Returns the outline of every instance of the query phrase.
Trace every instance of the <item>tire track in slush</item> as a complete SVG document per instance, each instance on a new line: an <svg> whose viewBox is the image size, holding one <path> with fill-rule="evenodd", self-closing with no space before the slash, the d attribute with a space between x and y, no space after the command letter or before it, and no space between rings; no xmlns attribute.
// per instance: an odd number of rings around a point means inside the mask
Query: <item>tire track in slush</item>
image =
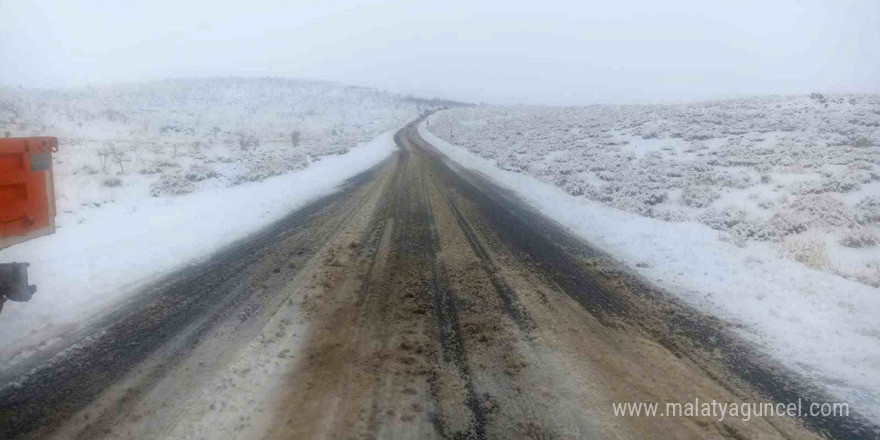
<svg viewBox="0 0 880 440"><path fill-rule="evenodd" d="M399 145L404 146L404 162L398 170L401 174L394 196L395 227L393 233L394 248L402 253L400 265L406 261L417 261L422 273L427 273L427 279L422 279L420 283L424 286L431 303L432 318L444 361L454 364L465 385L465 404L471 413L472 419L469 427L464 431L453 433L446 424L444 415L436 414L430 418L436 431L442 438L455 439L485 439L487 416L476 391L459 320L458 299L448 284L448 275L438 256L441 246L430 203L429 189L425 177L423 158L413 155L407 139L401 137L402 130L396 138ZM428 382L434 402L440 407L440 393L441 379L434 369Z"/></svg>
<svg viewBox="0 0 880 440"><path fill-rule="evenodd" d="M515 292L498 274L499 269L495 264L486 249L480 242L471 226L462 214L453 198L449 196L448 192L444 191L445 196L459 226L464 234L469 245L473 251L481 259L481 266L502 303L503 309L516 324L523 333L528 333L534 324L527 311L520 302Z"/></svg>
<svg viewBox="0 0 880 440"><path fill-rule="evenodd" d="M440 242L430 205L427 184L423 179L421 183L422 198L425 202L427 225L430 235L427 259L431 268L430 290L433 306L434 317L437 322L440 342L445 358L451 358L465 383L466 395L466 404L472 413L473 421L467 431L459 433L451 437L457 440L482 440L486 438L486 430L487 416L476 390L458 315L458 299L448 285L448 274L437 256L440 250ZM435 426L444 438L451 438L439 419L434 419Z"/></svg>

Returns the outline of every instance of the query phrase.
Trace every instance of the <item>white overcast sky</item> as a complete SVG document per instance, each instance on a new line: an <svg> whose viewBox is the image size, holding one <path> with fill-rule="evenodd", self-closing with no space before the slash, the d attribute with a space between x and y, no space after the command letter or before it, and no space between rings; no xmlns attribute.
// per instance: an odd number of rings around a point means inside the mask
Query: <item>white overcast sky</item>
<svg viewBox="0 0 880 440"><path fill-rule="evenodd" d="M495 103L584 104L599 102L649 102L694 100L742 95L823 92L880 92L880 0L753 0L475 1L386 1L132 0L98 1L53 0L41 1L0 0L0 84L30 87L62 87L187 76L278 76L319 79L379 87L399 92Z"/></svg>

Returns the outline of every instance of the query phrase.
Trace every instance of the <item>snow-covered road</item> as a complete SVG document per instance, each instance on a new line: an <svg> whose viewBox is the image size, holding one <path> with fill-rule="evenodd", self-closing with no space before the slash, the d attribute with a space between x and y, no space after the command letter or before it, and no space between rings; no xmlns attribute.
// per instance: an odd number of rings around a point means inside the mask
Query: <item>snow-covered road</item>
<svg viewBox="0 0 880 440"><path fill-rule="evenodd" d="M661 433L677 438L819 438L815 430L840 439L874 438L879 432L852 407L850 417L708 417L617 417L612 409L615 402L796 402L827 402L831 397L779 363L764 357L732 328L675 298L580 238L511 191L472 168L473 164L411 124L398 132L396 153L389 134L364 147L364 157L343 155L324 172L351 165L311 194L334 192L264 214L266 207L280 204L293 182L265 184L270 197L253 188L235 200L258 209L238 226L270 223L266 228L203 248L230 231L220 226L238 210L206 200L201 216L188 217L168 229L206 238L183 246L148 243L191 264L116 302L103 313L8 363L0 373L0 438L649 438ZM202 232L193 222L221 218Z"/></svg>

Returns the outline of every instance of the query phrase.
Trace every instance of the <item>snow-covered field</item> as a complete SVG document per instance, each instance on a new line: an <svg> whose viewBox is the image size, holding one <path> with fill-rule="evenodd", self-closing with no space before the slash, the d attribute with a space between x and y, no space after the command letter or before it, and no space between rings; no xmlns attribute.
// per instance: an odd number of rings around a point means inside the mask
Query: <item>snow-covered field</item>
<svg viewBox="0 0 880 440"><path fill-rule="evenodd" d="M667 106L599 106L576 108L508 107L465 108L442 112L431 117L431 129L435 134L480 156L494 160L501 169L528 174L576 196L666 222L699 222L718 231L718 238L742 246L756 242L771 243L780 256L875 287L880 285L880 95L826 97L818 95L811 97L774 97Z"/></svg>
<svg viewBox="0 0 880 440"><path fill-rule="evenodd" d="M7 130L13 136L50 135L59 137L60 151L54 155L57 201L57 233L0 251L0 262L30 261L29 278L40 289L29 303L7 302L0 318L0 367L8 366L30 353L22 347L46 348L53 337L74 329L86 317L181 265L195 262L226 245L253 232L336 187L346 179L378 163L394 151L393 132L418 114L416 104L376 90L322 83L267 79L221 79L213 80L183 80L67 91L43 91L0 89L0 133ZM299 141L295 145L290 135L299 131Z"/></svg>
<svg viewBox="0 0 880 440"><path fill-rule="evenodd" d="M880 421L880 291L877 287L880 253L876 240L880 194L880 97L861 96L823 102L808 98L774 98L672 106L561 108L494 108L453 109L434 114L420 129L424 137L457 163L479 171L516 192L535 207L654 282L706 312L721 317L762 350L824 388L865 415ZM845 240L858 233L870 237L854 244Z"/></svg>
<svg viewBox="0 0 880 440"><path fill-rule="evenodd" d="M412 120L417 114L417 105L395 95L372 89L319 82L268 78L220 78L216 79L187 79L56 91L0 88L0 136L57 136L60 141L60 151L53 156L60 227L86 221L100 208L134 198L176 196L213 188L226 188L302 169L325 156L344 153L353 146Z"/></svg>

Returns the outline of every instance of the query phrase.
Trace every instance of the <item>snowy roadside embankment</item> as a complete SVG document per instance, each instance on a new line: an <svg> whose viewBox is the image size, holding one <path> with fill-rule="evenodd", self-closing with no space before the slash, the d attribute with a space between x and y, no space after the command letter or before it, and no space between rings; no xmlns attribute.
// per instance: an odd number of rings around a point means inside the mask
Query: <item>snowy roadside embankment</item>
<svg viewBox="0 0 880 440"><path fill-rule="evenodd" d="M218 249L246 236L320 196L331 192L347 179L380 163L397 149L393 137L396 130L391 130L340 155L325 156L300 171L227 188L210 188L180 197L131 197L95 210L87 222L71 222L75 213L58 213L58 233L0 251L0 261L26 261L32 263L29 272L31 282L38 285L39 289L29 303L7 302L0 318L0 358L6 363L29 354L21 348L46 344L46 339L74 329L82 320L163 275L186 264L196 263Z"/></svg>
<svg viewBox="0 0 880 440"><path fill-rule="evenodd" d="M516 192L532 205L589 242L612 255L648 279L703 311L735 323L742 335L767 353L849 404L852 409L876 420L880 418L880 310L880 296L875 288L828 273L812 269L795 261L780 258L769 243L753 242L740 246L718 240L718 231L693 221L668 222L604 206L598 202L568 194L562 189L524 174L500 169L495 161L483 158L437 137L422 122L418 130L425 139L458 164L485 174L498 183Z"/></svg>

